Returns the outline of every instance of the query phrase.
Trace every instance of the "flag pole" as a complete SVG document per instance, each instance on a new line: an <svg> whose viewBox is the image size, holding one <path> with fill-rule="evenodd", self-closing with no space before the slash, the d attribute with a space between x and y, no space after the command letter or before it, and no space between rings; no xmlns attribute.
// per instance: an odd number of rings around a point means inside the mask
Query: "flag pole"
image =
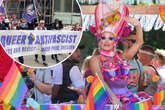
<svg viewBox="0 0 165 110"><path fill-rule="evenodd" d="M36 19L37 17L37 23L39 23L39 15L38 11L36 7L36 3L35 0L33 0L33 4L35 9Z"/></svg>
<svg viewBox="0 0 165 110"><path fill-rule="evenodd" d="M106 91L106 89L99 77L97 73L96 72L96 76L102 85L105 91Z"/></svg>
<svg viewBox="0 0 165 110"><path fill-rule="evenodd" d="M6 18L8 19L7 8L7 2L8 2L7 0L5 6L3 1L2 5L4 8Z"/></svg>

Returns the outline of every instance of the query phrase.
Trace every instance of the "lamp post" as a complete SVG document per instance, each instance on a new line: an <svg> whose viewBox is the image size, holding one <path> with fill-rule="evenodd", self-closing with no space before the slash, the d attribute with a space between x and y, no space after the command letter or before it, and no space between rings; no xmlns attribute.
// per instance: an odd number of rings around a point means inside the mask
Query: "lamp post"
<svg viewBox="0 0 165 110"><path fill-rule="evenodd" d="M71 15L71 25L73 25L73 17L74 5L74 0L72 0L72 4Z"/></svg>

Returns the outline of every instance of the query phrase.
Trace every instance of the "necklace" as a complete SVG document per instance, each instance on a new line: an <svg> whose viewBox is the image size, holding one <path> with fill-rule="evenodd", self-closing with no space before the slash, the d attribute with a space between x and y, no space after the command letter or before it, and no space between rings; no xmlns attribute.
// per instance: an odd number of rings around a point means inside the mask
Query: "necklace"
<svg viewBox="0 0 165 110"><path fill-rule="evenodd" d="M100 64L101 70L103 74L104 79L107 80L117 80L118 78L122 79L126 79L128 78L129 68L128 68L129 66L127 62L128 61L123 60L117 53L116 51L109 52L104 50L101 50L99 57L100 59Z"/></svg>
<svg viewBox="0 0 165 110"><path fill-rule="evenodd" d="M115 51L111 51L101 50L100 54L101 54L105 56L112 57L114 57L116 51L114 50Z"/></svg>

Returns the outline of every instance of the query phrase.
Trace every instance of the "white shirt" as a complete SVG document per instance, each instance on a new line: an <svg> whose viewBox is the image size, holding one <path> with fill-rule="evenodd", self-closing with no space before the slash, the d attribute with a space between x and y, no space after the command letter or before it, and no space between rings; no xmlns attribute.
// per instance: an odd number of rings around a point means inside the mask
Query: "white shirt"
<svg viewBox="0 0 165 110"><path fill-rule="evenodd" d="M165 65L163 66L162 66L159 68L157 70L159 74L161 79L160 78L160 83L165 82Z"/></svg>
<svg viewBox="0 0 165 110"><path fill-rule="evenodd" d="M54 72L53 73L53 79L52 84L59 85L61 85L63 81L63 70L61 62L60 64L58 64L55 66L50 68L50 71Z"/></svg>
<svg viewBox="0 0 165 110"><path fill-rule="evenodd" d="M76 88L84 88L85 86L85 81L82 76L82 74L79 69L78 66L74 66L70 69L69 76L70 74L70 78L72 82L72 86Z"/></svg>
<svg viewBox="0 0 165 110"><path fill-rule="evenodd" d="M63 80L61 79L63 79L62 64L59 64L55 66L44 70L42 69L36 69L36 79L42 82L42 83L54 85L53 84L61 85ZM40 104L51 104L51 95L48 95L39 91L39 90L36 86L34 89L35 96L35 100Z"/></svg>
<svg viewBox="0 0 165 110"><path fill-rule="evenodd" d="M48 29L44 26L42 30L46 30ZM38 30L38 26L34 28L34 30Z"/></svg>
<svg viewBox="0 0 165 110"><path fill-rule="evenodd" d="M85 86L85 81L82 76L82 74L79 69L78 66L74 66L70 69L69 74L72 84L72 86L76 88L84 88ZM52 67L52 68L54 72L52 73L54 73L53 84L58 84L58 85L62 84L63 80L63 66L61 62L60 64L59 64L54 67Z"/></svg>
<svg viewBox="0 0 165 110"><path fill-rule="evenodd" d="M49 69L44 69L46 70L40 69L36 69L36 80L38 80L43 83L48 84L52 84L52 82L51 73ZM40 90L36 87L34 87L35 100L40 104L51 104L51 95L47 95L44 93L40 92Z"/></svg>

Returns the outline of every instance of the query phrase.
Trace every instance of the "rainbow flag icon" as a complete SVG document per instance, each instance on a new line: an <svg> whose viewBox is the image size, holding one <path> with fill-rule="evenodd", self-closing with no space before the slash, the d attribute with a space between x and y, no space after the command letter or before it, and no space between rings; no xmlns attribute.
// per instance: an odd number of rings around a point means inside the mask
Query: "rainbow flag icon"
<svg viewBox="0 0 165 110"><path fill-rule="evenodd" d="M22 76L21 75L21 74L14 61L13 62L13 63L8 73L3 82L1 87L0 88L0 102L2 102L3 109L6 110L12 110L14 109L21 110L21 105L24 99L25 95L27 91L27 87Z"/></svg>
<svg viewBox="0 0 165 110"><path fill-rule="evenodd" d="M93 80L88 94L87 101L85 105L84 110L103 110L105 105L106 105L109 100L109 97L107 91L105 89L97 76L96 74Z"/></svg>

